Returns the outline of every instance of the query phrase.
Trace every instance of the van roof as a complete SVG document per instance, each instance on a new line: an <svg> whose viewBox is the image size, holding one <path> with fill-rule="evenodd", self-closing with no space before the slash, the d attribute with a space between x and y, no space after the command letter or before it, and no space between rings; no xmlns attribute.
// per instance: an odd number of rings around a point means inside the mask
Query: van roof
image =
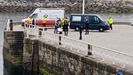
<svg viewBox="0 0 133 75"><path fill-rule="evenodd" d="M102 20L101 16L100 16L97 14L69 14L72 15L76 15L74 16L81 15L85 15L92 16L96 16L100 18Z"/></svg>
<svg viewBox="0 0 133 75"><path fill-rule="evenodd" d="M70 14L73 15L84 15L95 16L100 16L96 14Z"/></svg>

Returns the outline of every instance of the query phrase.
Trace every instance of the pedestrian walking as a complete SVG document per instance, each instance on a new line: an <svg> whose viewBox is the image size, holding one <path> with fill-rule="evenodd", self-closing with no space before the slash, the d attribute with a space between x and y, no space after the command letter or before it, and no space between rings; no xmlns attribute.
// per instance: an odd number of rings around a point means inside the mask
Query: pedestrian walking
<svg viewBox="0 0 133 75"><path fill-rule="evenodd" d="M111 30L114 29L112 27L113 21L112 17L109 17L108 22L109 25Z"/></svg>

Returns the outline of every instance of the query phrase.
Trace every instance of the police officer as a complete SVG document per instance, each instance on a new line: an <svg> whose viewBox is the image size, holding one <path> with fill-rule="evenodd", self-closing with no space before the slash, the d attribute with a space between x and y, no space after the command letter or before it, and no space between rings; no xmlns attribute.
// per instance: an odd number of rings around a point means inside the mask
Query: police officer
<svg viewBox="0 0 133 75"><path fill-rule="evenodd" d="M46 26L46 23L47 17L44 15L41 20L42 20L43 24L43 26Z"/></svg>
<svg viewBox="0 0 133 75"><path fill-rule="evenodd" d="M113 20L112 17L109 17L108 22L108 23L110 26L111 31L112 29Z"/></svg>
<svg viewBox="0 0 133 75"><path fill-rule="evenodd" d="M63 31L64 31L64 35L67 36L68 36L68 30L69 22L67 18L67 16L64 20Z"/></svg>

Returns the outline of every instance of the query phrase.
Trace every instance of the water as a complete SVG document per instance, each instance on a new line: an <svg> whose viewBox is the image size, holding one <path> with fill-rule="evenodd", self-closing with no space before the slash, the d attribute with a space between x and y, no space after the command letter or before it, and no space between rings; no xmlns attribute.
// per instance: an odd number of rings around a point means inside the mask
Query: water
<svg viewBox="0 0 133 75"><path fill-rule="evenodd" d="M6 27L6 24L8 19L12 19L14 21L20 21L24 18L26 18L26 16L27 16L31 13L0 13L0 42L1 40L0 45L0 75L3 75L3 54L2 56L3 50L2 52L3 48L2 50L4 38L3 37L4 33L3 35L4 32L4 28Z"/></svg>
<svg viewBox="0 0 133 75"><path fill-rule="evenodd" d="M3 32L6 25L8 19L12 19L14 21L21 21L22 19L27 17L30 13L0 13L0 42L1 40L0 45L0 75L3 75L3 58L2 53L3 39L4 39L3 36L4 35ZM102 19L106 21L107 21L108 17L111 17L109 16L113 17L113 20L117 22L132 22L133 20L132 16L133 18L133 14L99 14L97 15L101 16Z"/></svg>

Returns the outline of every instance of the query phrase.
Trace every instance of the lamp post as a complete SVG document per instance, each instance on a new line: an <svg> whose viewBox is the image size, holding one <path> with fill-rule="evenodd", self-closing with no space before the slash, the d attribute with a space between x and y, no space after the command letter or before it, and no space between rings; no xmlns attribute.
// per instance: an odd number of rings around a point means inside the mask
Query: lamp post
<svg viewBox="0 0 133 75"><path fill-rule="evenodd" d="M82 14L86 13L85 12L85 0L83 0L82 7Z"/></svg>

